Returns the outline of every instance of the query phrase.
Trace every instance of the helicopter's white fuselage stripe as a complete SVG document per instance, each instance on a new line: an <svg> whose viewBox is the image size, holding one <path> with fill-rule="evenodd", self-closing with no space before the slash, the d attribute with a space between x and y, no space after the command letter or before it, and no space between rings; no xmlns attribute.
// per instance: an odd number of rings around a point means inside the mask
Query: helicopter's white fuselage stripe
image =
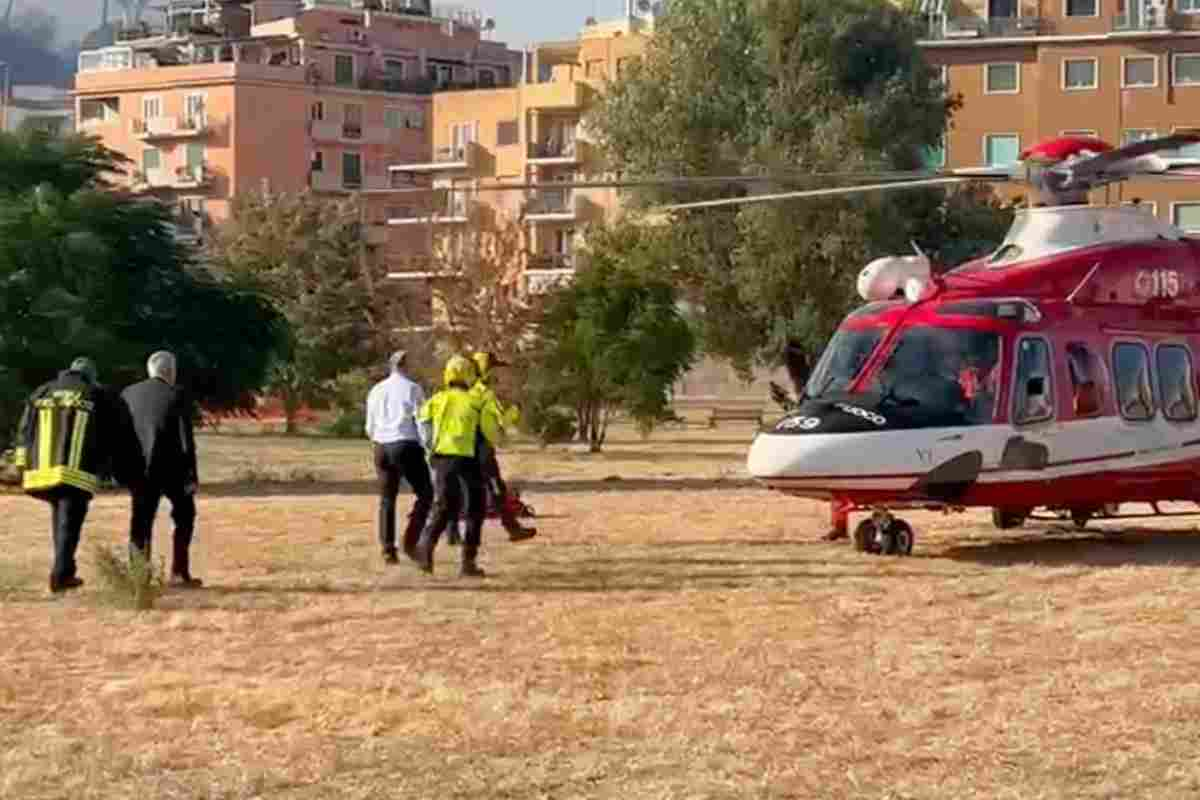
<svg viewBox="0 0 1200 800"><path fill-rule="evenodd" d="M959 455L977 450L984 456L979 482L992 484L1084 476L1095 473L1134 470L1200 458L1200 421L1181 424L1165 421L1160 416L1150 422L1131 422L1111 417L1061 423L1053 422L1025 426L995 425L854 433L814 434L790 434L760 433L751 446L747 468L753 477L772 483L786 483L789 487L831 490L905 490L928 471ZM1006 469L1000 464L1007 442L1017 437L1048 447L1048 466L1039 470Z"/></svg>

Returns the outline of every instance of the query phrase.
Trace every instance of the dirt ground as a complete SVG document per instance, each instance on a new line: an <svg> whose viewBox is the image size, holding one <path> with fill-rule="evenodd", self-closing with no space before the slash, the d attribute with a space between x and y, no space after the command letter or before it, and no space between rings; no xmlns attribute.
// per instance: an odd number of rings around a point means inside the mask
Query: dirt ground
<svg viewBox="0 0 1200 800"><path fill-rule="evenodd" d="M913 514L918 540L913 558L879 558L820 541L828 509L759 490L744 481L745 427L713 431L663 431L646 441L625 434L602 456L524 446L505 460L539 513L539 538L513 546L491 522L485 530L483 581L458 579L453 547L440 546L435 576L381 562L374 536L375 501L362 442L202 435L202 488L195 570L207 587L164 595L157 610L140 613L107 608L93 580L92 546L124 540L128 499L112 494L95 500L80 552L84 590L65 598L47 595L48 513L21 495L0 497L0 798L695 798L1180 798L1200 793L1200 617L1200 537L1186 519L1113 537L1043 528L996 532L982 515ZM169 550L169 520L163 511L156 547Z"/></svg>

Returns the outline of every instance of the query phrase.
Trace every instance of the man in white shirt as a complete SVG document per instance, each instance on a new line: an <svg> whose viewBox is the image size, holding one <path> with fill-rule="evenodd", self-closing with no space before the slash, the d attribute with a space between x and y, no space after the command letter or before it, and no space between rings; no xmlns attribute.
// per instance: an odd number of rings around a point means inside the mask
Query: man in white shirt
<svg viewBox="0 0 1200 800"><path fill-rule="evenodd" d="M420 440L416 416L426 399L424 389L405 374L406 351L396 351L389 359L391 375L373 386L367 397L365 431L372 444L380 495L378 533L385 563L398 563L395 526L396 504L401 479L407 480L416 497L409 516L402 543L405 553L413 559L417 542L424 527L433 502L433 491L424 449Z"/></svg>

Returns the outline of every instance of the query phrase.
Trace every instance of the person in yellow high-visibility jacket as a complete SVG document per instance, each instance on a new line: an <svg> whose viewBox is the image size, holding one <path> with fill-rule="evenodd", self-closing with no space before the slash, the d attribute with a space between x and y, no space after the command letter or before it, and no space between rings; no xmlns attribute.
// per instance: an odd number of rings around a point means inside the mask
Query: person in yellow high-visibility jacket
<svg viewBox="0 0 1200 800"><path fill-rule="evenodd" d="M525 541L537 535L537 529L524 527L518 520L508 499L508 487L503 479L497 457L495 443L490 443L480 434L477 438L477 453L483 477L487 498L497 509L502 525L513 542ZM471 357L476 368L477 378L471 390L491 411L500 422L502 440L507 437L510 430L515 427L519 419L519 411L514 407L504 408L491 385L494 369L509 365L490 352L475 352ZM452 523L450 530L450 544L458 544L457 526Z"/></svg>
<svg viewBox="0 0 1200 800"><path fill-rule="evenodd" d="M445 388L433 395L421 408L417 416L419 436L430 455L430 465L433 476L434 500L431 516L422 533L413 558L424 572L433 572L433 550L449 523L463 511L463 495L465 490L467 527L463 543L461 572L462 576L481 577L485 574L477 565L484 514L484 485L478 457L477 438L479 434L490 443L497 442L501 434L495 407L483 401L469 390L477 378L474 364L463 356L454 356L448 360L444 372Z"/></svg>

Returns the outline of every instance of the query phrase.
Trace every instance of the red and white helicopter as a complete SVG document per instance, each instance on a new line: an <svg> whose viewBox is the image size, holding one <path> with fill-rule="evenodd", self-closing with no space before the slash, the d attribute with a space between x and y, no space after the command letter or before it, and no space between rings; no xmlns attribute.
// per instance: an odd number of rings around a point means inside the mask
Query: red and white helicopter
<svg viewBox="0 0 1200 800"><path fill-rule="evenodd" d="M851 539L857 549L871 553L908 555L915 541L912 527L891 512L904 508L990 507L999 528L1017 527L1037 509L1068 513L1079 527L1094 517L1115 517L1122 503L1150 503L1157 516L1159 502L1200 500L1200 425L1196 360L1200 355L1200 242L1135 207L1088 206L1089 190L1135 176L1200 176L1159 155L1199 141L1200 136L1180 134L1115 148L1095 138L1057 138L1027 150L1014 170L958 170L930 179L680 204L669 209L851 193L980 179L1027 183L1043 202L1018 212L1004 241L993 253L938 275L923 255L880 258L859 273L857 289L867 303L846 317L811 373L797 407L754 439L748 458L749 473L770 488L796 496L829 499L872 514L857 526Z"/></svg>

